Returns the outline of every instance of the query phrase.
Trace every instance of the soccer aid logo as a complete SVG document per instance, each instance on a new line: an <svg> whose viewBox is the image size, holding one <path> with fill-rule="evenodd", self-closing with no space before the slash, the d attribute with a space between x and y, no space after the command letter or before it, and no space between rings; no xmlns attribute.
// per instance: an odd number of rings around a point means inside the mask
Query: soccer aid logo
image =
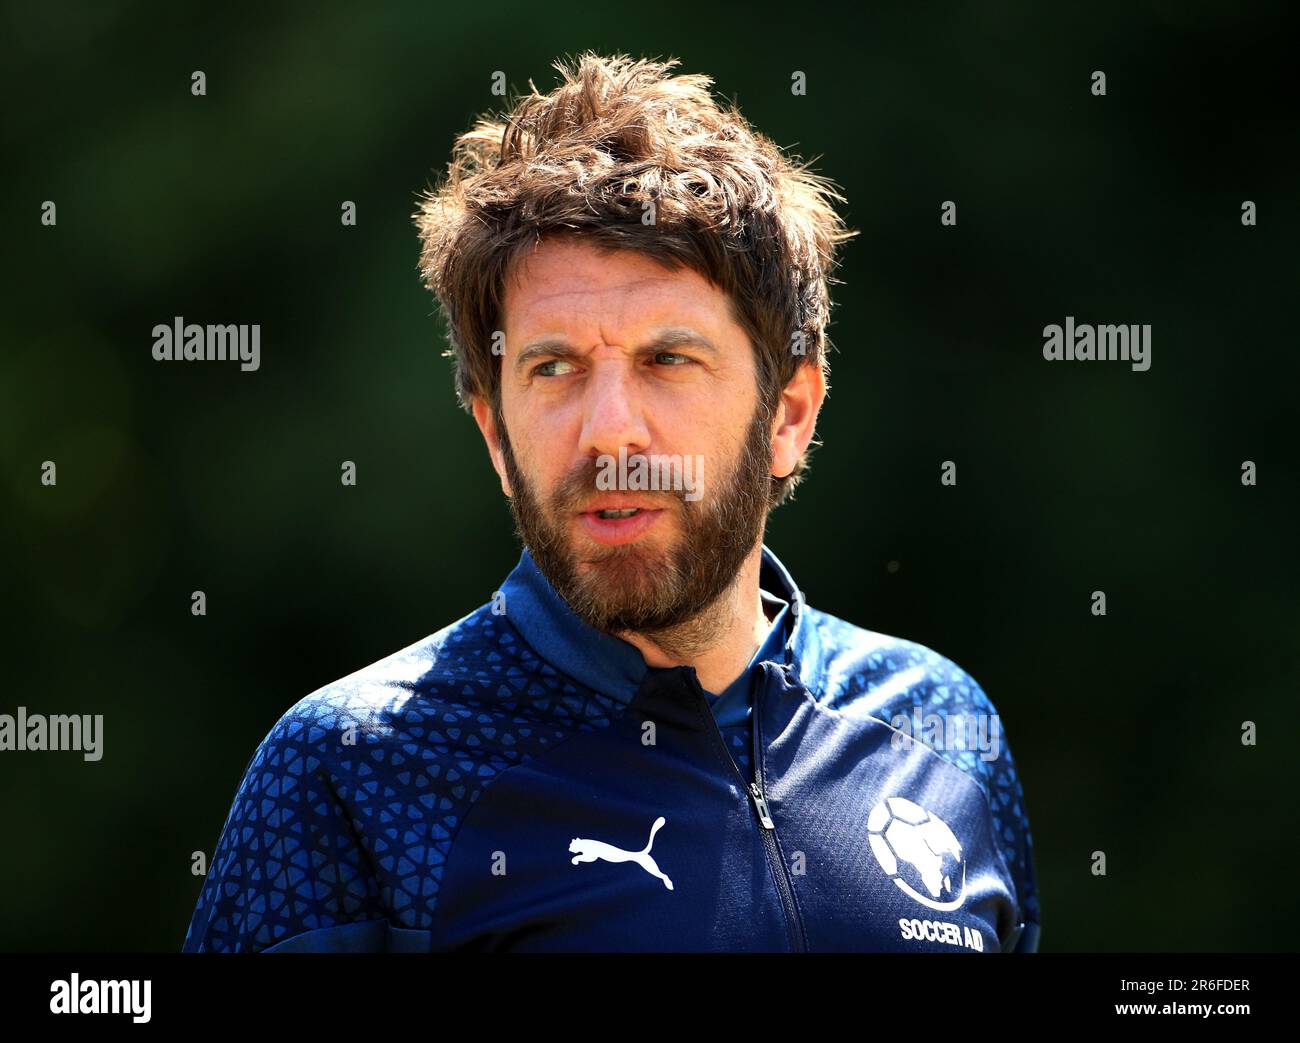
<svg viewBox="0 0 1300 1043"><path fill-rule="evenodd" d="M872 809L867 821L868 838L873 852L882 869L902 891L926 907L938 911L957 910L964 902L965 866L960 842L947 824L918 805L902 797L890 797L883 800Z"/></svg>

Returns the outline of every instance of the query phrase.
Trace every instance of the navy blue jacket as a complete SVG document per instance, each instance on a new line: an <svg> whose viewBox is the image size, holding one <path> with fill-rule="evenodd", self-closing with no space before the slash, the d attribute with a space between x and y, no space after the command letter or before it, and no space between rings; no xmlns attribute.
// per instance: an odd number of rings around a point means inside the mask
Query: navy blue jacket
<svg viewBox="0 0 1300 1043"><path fill-rule="evenodd" d="M492 601L431 636L303 698L282 716L252 756L224 825L184 943L184 951L1035 951L1039 918L1029 826L1021 786L995 710L977 683L954 663L918 644L865 630L807 606L783 564L764 546L760 586L785 602L771 656L754 663L749 701L718 718L692 667L649 668L635 646L586 626L553 590L526 550Z"/></svg>

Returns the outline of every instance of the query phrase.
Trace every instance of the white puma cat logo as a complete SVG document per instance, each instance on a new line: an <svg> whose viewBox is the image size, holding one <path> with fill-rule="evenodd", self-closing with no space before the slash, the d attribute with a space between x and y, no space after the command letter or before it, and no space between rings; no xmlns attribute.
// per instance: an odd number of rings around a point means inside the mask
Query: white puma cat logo
<svg viewBox="0 0 1300 1043"><path fill-rule="evenodd" d="M581 862L590 862L601 859L614 863L618 862L635 861L651 875L662 880L668 890L673 890L673 882L662 873L649 853L656 833L665 823L665 817L659 816L652 825L646 847L640 851L630 852L600 841L583 838L573 838L568 850L577 854L570 862L575 865Z"/></svg>

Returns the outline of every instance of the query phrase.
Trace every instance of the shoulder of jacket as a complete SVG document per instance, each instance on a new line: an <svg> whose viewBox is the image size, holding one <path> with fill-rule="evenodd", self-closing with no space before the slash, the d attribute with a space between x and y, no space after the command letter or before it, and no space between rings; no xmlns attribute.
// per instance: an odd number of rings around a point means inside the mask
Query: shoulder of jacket
<svg viewBox="0 0 1300 1043"><path fill-rule="evenodd" d="M469 751L477 756L498 750L512 761L513 730L531 725L570 721L576 716L594 720L607 715L606 699L580 688L540 658L503 614L495 614L490 602L428 636L303 696L280 716L254 755L254 766L285 746L302 749L308 756L311 771L322 762L367 774L355 753L360 749L375 761L399 765L404 756L455 758Z"/></svg>
<svg viewBox="0 0 1300 1043"><path fill-rule="evenodd" d="M996 713L991 700L971 675L951 659L918 642L862 628L823 611L808 608L806 621L816 632L819 667L815 680L820 703L842 712L879 714L887 712L886 721L893 716L892 711L921 702L950 711Z"/></svg>
<svg viewBox="0 0 1300 1043"><path fill-rule="evenodd" d="M971 674L951 659L916 641L864 629L824 612L809 609L807 623L815 627L819 668L809 685L820 705L850 718L872 718L919 738L939 727L947 738L959 734L966 742L930 744L938 755L970 776L994 803L996 788L1016 784L1015 771L1002 722L994 703ZM984 741L989 749L967 748L978 741Z"/></svg>
<svg viewBox="0 0 1300 1043"><path fill-rule="evenodd" d="M1031 835L1021 782L1003 722L992 700L971 674L951 659L918 642L861 628L822 611L807 609L818 665L817 676L805 681L820 705L852 719L872 718L928 747L934 754L960 770L980 788L988 804L995 836L1016 886L1024 917L1037 924L1039 917Z"/></svg>

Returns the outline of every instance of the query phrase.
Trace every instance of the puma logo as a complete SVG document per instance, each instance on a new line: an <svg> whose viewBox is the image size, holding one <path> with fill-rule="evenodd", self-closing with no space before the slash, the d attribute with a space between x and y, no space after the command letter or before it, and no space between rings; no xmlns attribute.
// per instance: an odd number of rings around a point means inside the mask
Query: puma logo
<svg viewBox="0 0 1300 1043"><path fill-rule="evenodd" d="M630 852L600 841L584 838L574 838L569 846L569 851L576 854L571 863L575 865L602 859L612 863L634 861L651 875L662 880L668 890L673 890L673 882L662 873L649 853L656 833L665 823L665 818L661 816L656 819L651 828L647 845L643 850Z"/></svg>

